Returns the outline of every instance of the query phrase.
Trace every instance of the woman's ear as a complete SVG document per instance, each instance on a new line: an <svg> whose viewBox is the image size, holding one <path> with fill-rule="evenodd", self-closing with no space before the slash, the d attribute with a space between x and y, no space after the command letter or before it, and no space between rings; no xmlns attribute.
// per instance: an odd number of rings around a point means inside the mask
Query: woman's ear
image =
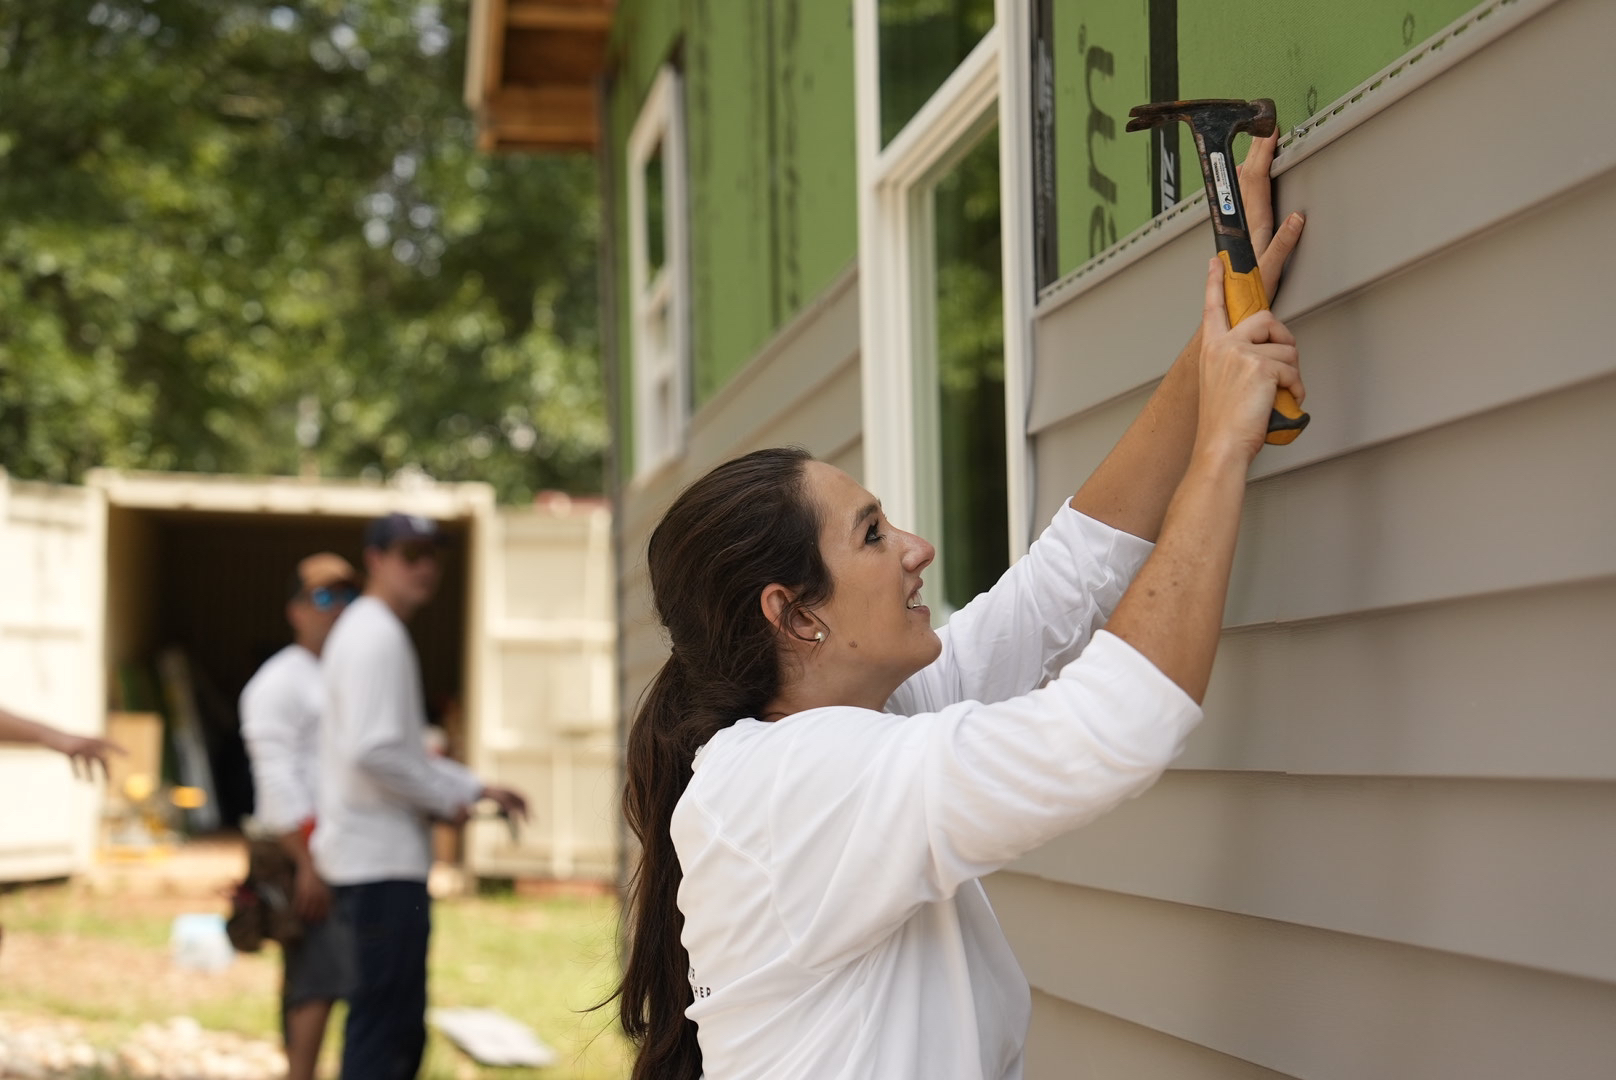
<svg viewBox="0 0 1616 1080"><path fill-rule="evenodd" d="M823 631L823 626L812 613L791 606L796 594L784 585L771 584L761 592L760 603L764 616L782 635L810 644L815 642L815 634Z"/></svg>

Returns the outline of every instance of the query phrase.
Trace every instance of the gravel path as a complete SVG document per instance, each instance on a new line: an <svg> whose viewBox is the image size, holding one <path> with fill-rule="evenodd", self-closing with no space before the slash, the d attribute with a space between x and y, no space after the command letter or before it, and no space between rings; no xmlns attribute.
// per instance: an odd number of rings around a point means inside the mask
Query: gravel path
<svg viewBox="0 0 1616 1080"><path fill-rule="evenodd" d="M143 1024L123 1044L113 1047L97 1045L81 1025L71 1020L0 1013L0 1078L20 1080L55 1080L69 1078L90 1080L274 1080L285 1075L286 1061L277 1043L222 1032L208 1032L190 1017L176 1017L162 1024Z"/></svg>

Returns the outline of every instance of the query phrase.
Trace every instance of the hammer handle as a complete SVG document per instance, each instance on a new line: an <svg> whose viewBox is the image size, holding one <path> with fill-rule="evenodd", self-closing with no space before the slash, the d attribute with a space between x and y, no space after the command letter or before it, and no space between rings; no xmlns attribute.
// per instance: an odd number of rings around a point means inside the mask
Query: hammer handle
<svg viewBox="0 0 1616 1080"><path fill-rule="evenodd" d="M1255 267L1244 273L1233 270L1228 252L1220 249L1218 256L1223 266L1223 284L1230 325L1236 325L1257 312L1268 308L1268 300L1259 269ZM1309 423L1310 416L1302 410L1289 390L1282 387L1277 390L1270 417L1265 442L1274 445L1286 445L1293 441Z"/></svg>

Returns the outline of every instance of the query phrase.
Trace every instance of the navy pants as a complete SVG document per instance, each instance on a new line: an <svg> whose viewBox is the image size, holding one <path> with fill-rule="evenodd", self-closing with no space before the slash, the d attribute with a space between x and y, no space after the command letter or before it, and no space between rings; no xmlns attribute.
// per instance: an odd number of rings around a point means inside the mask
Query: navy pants
<svg viewBox="0 0 1616 1080"><path fill-rule="evenodd" d="M428 945L431 927L430 898L424 881L384 881L339 887L335 891L354 940L358 976L349 1001L341 1068L341 1080L411 1080L419 1070L426 1040L425 1023Z"/></svg>

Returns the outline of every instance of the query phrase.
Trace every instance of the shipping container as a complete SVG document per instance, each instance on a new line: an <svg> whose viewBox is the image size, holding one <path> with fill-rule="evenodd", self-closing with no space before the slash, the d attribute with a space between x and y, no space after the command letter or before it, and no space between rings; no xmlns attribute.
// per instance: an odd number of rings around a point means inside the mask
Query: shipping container
<svg viewBox="0 0 1616 1080"><path fill-rule="evenodd" d="M527 793L534 820L515 837L497 822L475 821L448 851L476 876L613 879L617 862L617 751L609 513L603 501L551 496L528 508L498 508L488 484L377 484L292 478L248 478L97 470L80 486L25 484L0 475L0 550L9 574L0 596L0 706L75 732L102 733L109 709L167 713L169 779L207 781L209 805L188 817L191 827L231 826L252 809L251 781L234 711L239 691L261 662L290 639L283 613L292 566L306 553L333 550L361 566L364 523L392 510L432 517L441 523L449 544L440 594L411 622L430 715L446 732L448 752L484 776ZM74 782L65 764L37 749L0 748L0 880L31 880L80 873L95 856L101 798L97 787ZM194 702L207 750L202 768L185 754L186 702Z"/></svg>

